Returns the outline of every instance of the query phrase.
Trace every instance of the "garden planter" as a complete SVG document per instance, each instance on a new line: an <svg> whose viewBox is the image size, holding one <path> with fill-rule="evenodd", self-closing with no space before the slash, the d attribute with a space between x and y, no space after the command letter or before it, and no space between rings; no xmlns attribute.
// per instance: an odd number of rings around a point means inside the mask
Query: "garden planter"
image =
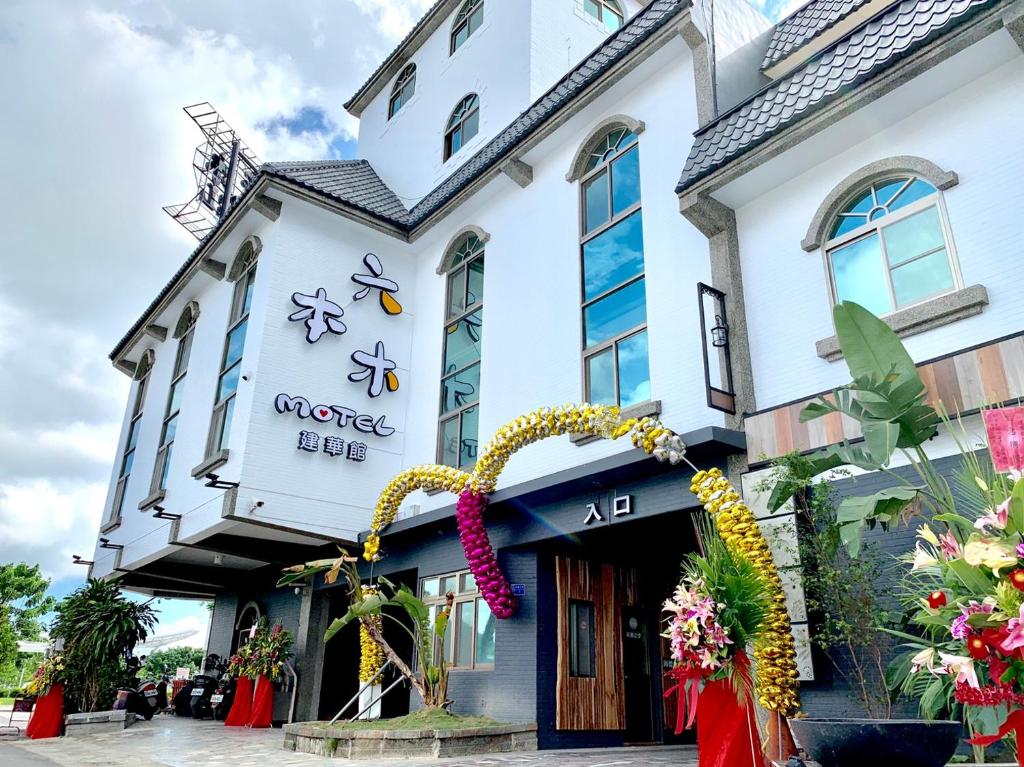
<svg viewBox="0 0 1024 767"><path fill-rule="evenodd" d="M249 722L251 716L254 687L254 682L250 677L240 676L237 682L235 693L231 708L224 722L225 726L246 726Z"/></svg>
<svg viewBox="0 0 1024 767"><path fill-rule="evenodd" d="M256 681L251 711L248 726L252 728L269 728L272 724L273 700L273 685L270 679L262 675Z"/></svg>
<svg viewBox="0 0 1024 767"><path fill-rule="evenodd" d="M798 744L816 761L826 767L944 767L955 752L962 733L961 722L949 721L846 719L832 718L790 719L791 728Z"/></svg>
<svg viewBox="0 0 1024 767"><path fill-rule="evenodd" d="M64 686L58 683L53 685L47 693L38 697L30 719L26 727L26 736L31 739L49 738L61 735L64 717Z"/></svg>

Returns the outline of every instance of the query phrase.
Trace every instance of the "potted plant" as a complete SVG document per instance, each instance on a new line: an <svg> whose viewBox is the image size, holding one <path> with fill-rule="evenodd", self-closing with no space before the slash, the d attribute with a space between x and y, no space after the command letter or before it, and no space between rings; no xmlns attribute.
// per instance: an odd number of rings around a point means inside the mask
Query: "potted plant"
<svg viewBox="0 0 1024 767"><path fill-rule="evenodd" d="M782 476L773 486L768 509L775 511L806 487L807 479L849 465L871 472L888 471L897 481L897 485L866 496L845 498L835 510L835 537L853 559L860 555L864 529L879 526L885 529L921 509L937 520L956 512L956 502L947 481L936 470L923 447L937 432L943 417L926 402L926 390L915 365L895 333L885 323L854 302L843 302L834 307L834 321L841 349L853 381L802 409L801 421L809 421L835 412L858 422L865 440L855 445L845 441L806 457L802 476ZM961 725L954 721L802 718L789 722L799 743L825 767L859 765L882 754L907 767L940 767L954 753ZM890 470L890 463L898 450L919 481L910 481Z"/></svg>

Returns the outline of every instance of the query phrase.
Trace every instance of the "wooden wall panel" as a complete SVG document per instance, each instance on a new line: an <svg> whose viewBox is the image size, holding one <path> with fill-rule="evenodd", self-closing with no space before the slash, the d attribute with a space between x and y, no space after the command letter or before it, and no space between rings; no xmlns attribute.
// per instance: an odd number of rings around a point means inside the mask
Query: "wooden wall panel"
<svg viewBox="0 0 1024 767"><path fill-rule="evenodd" d="M613 566L558 556L555 561L558 607L558 639L556 707L556 728L560 730L625 730L625 705L622 681L623 677L621 601L617 593L616 572ZM595 677L572 677L569 673L569 603L570 599L594 602Z"/></svg>
<svg viewBox="0 0 1024 767"><path fill-rule="evenodd" d="M919 370L926 389L929 403L935 406L941 405L952 414L970 412L987 405L1006 404L1024 399L1024 333L1013 337L971 349L920 365ZM817 395L807 399L748 415L744 421L750 463L755 465L792 451L805 452L846 440L862 438L859 425L844 415L830 414L817 422L799 423L799 414L805 405L817 399Z"/></svg>

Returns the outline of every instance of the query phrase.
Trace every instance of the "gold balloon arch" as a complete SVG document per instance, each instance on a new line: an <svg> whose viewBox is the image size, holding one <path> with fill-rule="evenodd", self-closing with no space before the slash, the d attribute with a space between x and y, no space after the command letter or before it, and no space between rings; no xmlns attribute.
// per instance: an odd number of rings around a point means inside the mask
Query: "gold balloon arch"
<svg viewBox="0 0 1024 767"><path fill-rule="evenodd" d="M403 470L386 485L376 503L370 533L364 544L363 558L372 562L380 557L380 536L394 520L404 499L415 490L447 491L457 496L456 515L460 538L469 565L482 594L497 619L509 619L515 612L515 602L509 585L499 567L484 526L483 514L507 461L521 448L547 438L567 434L594 434L611 441L628 436L633 444L659 460L674 464L686 464L695 471L690 487L713 519L717 530L728 547L746 558L766 576L773 604L762 639L755 648L759 702L765 709L788 717L799 709L795 646L782 583L769 547L751 510L719 469L700 470L687 459L682 439L655 418L623 419L617 407L583 404L538 409L502 426L483 449L471 474L449 466L421 465Z"/></svg>

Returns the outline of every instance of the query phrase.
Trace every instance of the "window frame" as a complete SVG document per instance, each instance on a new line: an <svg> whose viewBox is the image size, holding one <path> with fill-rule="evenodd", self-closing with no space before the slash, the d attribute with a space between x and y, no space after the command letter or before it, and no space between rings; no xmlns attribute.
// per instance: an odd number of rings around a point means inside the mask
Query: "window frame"
<svg viewBox="0 0 1024 767"><path fill-rule="evenodd" d="M485 239L473 232L467 232L456 240L445 257L445 263L449 266L443 273L446 285L444 307L445 319L442 328L441 371L440 382L436 461L439 465L449 465L444 462L444 425L457 418L458 454L461 459L462 452L463 418L465 412L480 406L480 394L478 389L474 400L463 404L449 411L444 411L444 382L449 378L457 375L475 366L482 366L482 348L480 359L455 370L448 372L445 365L445 355L447 344L448 328L463 321L476 312L484 310L484 303L482 297L471 304L463 306L462 310L449 317L448 312L452 300L453 277L461 271L466 275L463 284L468 293L470 265L479 260L484 260L484 276L486 272L486 262L485 258L487 247ZM452 258L473 239L480 245L476 250L458 264L451 265ZM471 469L475 462L454 468ZM480 343L482 347L482 334Z"/></svg>
<svg viewBox="0 0 1024 767"><path fill-rule="evenodd" d="M597 612L595 601L569 598L567 612L569 633L568 648L568 674L570 678L587 679L596 679L597 675L596 648L596 632L595 627ZM589 616L588 644L589 654L587 658L588 673L581 673L579 652L578 613L579 609L585 609Z"/></svg>
<svg viewBox="0 0 1024 767"><path fill-rule="evenodd" d="M495 651L495 661L488 663L477 662L479 633L479 603L487 604L474 578L474 590L461 591L461 586L465 577L472 576L471 572L467 569L419 577L418 594L428 609L432 627L435 619L436 611L443 608L446 602L446 593L440 593L440 583L449 578L455 578L456 584L455 597L447 628L445 658L451 671L493 671L496 665L497 635L497 621L494 619L495 635L494 641ZM473 645L470 665L458 665L458 613L460 604L472 604L473 618L472 641ZM426 596L424 592L424 583L433 580L439 580L439 594L435 596ZM434 654L438 652L439 647L438 640L435 635L434 644Z"/></svg>
<svg viewBox="0 0 1024 767"><path fill-rule="evenodd" d="M879 252L885 277L890 310L879 315L883 318L963 289L963 280L942 191L932 181L917 174L896 172L857 187L855 191L845 197L845 202L829 220L829 231L833 228L848 206L869 191L877 205L875 187L905 177L905 184L888 201L893 201L915 181L920 180L935 189L932 193L893 212L888 212L873 221L868 220L862 225L848 232L826 239L820 248L827 280L829 299L833 306L839 303L837 286L832 264L832 253L874 235L878 238ZM889 263L883 230L934 206L937 212L944 245L924 252L893 267ZM901 305L897 304L892 277L893 269L937 253L945 247L952 283L950 287Z"/></svg>
<svg viewBox="0 0 1024 767"><path fill-rule="evenodd" d="M256 249L251 249L247 257L249 261L241 270L234 283L228 325L225 335L223 349L216 379L215 400L212 411L205 456L207 460L226 448L223 435L226 429L230 439L231 419L226 418L228 407L237 396L238 385L224 398L220 397L221 384L225 375L236 367L240 367L244 359L245 337L242 341L242 350L237 360L230 365L225 365L230 346L231 335L240 326L249 319L251 311L251 299L248 307L245 301L250 285L254 288L259 258Z"/></svg>
<svg viewBox="0 0 1024 767"><path fill-rule="evenodd" d="M399 72L389 98L387 119L391 120L415 95L417 68L415 63L409 63ZM405 90L411 83L411 91L407 96ZM398 107L395 106L397 100Z"/></svg>
<svg viewBox="0 0 1024 767"><path fill-rule="evenodd" d="M479 135L480 99L478 93L470 93L462 98L451 112L445 128L443 147L443 161L446 162L463 149L469 141ZM464 129L468 118L474 114L477 115L477 132L466 139ZM452 150L452 144L454 136L459 129L463 129L463 137L458 149ZM459 111L463 112L457 124L451 125ZM467 102L472 102L472 108L463 110Z"/></svg>
<svg viewBox="0 0 1024 767"><path fill-rule="evenodd" d="M156 359L150 349L139 362L141 372L137 372L135 379L137 383L128 428L121 451L121 461L113 499L105 524L112 524L122 519L127 485L134 467L134 458L138 443L139 435L137 430L141 430L141 423L144 412L145 399L148 392L148 383ZM131 465L125 470L131 457Z"/></svg>
<svg viewBox="0 0 1024 767"><path fill-rule="evenodd" d="M483 25L484 0L466 0L456 14L450 33L449 57L453 55L472 37L473 33ZM472 26L472 18L478 10L482 13L478 24L475 28L470 29L462 42L457 44L456 40L461 30Z"/></svg>
<svg viewBox="0 0 1024 767"><path fill-rule="evenodd" d="M191 312L184 330L179 335L171 381L169 386L165 411L161 427L161 434L150 487L151 494L167 492L166 479L176 435L177 425L175 427L175 434L170 441L166 441L167 425L180 416L182 396L179 397L178 407L172 411L174 395L177 387L181 385L187 375L197 319L195 312Z"/></svg>
<svg viewBox="0 0 1024 767"><path fill-rule="evenodd" d="M598 14L596 17L587 10L587 1L583 0L583 5L584 13L599 22L606 31L611 34L622 28L626 22L626 16L625 9L615 0L590 0L598 8ZM614 30L609 29L604 21L604 15L607 11L619 19L619 26Z"/></svg>
<svg viewBox="0 0 1024 767"><path fill-rule="evenodd" d="M612 178L612 165L633 151L638 153L637 163L639 168L639 135L626 125L609 126L589 142L591 149L587 154L587 163L601 145L607 144L608 136L620 129L633 135L630 143L616 148L616 152L582 174L578 180L579 209L580 319L581 341L581 365L584 400L592 402L589 361L611 350L613 360L615 405L621 407L619 348L621 344L634 336L648 332L646 278L646 253L642 271L608 288L588 299L586 295L586 271L584 255L586 245L634 215L640 213L641 237L643 232L642 199L642 186L637 201L618 213L614 212L614 192ZM644 281L645 320L593 346L587 346L586 311L596 303L640 281ZM591 181L602 174L606 175L608 210L608 220L587 232L587 191ZM648 337L648 382L650 382L650 358Z"/></svg>

